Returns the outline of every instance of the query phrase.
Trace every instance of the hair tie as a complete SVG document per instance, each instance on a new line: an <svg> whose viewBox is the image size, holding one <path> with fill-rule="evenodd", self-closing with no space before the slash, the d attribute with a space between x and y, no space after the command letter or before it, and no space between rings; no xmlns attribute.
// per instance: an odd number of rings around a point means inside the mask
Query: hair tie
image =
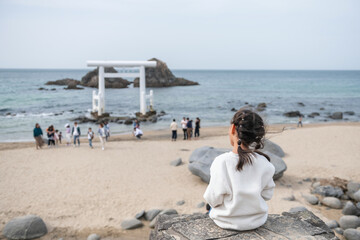
<svg viewBox="0 0 360 240"><path fill-rule="evenodd" d="M239 148L241 144L241 139L239 139L238 142L237 141Z"/></svg>

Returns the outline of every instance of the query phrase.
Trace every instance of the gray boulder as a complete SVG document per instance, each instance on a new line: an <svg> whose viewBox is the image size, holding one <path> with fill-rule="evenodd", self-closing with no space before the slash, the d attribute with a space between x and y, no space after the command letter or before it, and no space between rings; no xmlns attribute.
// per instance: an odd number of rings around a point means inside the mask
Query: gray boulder
<svg viewBox="0 0 360 240"><path fill-rule="evenodd" d="M273 178L275 180L277 180L281 178L286 170L287 170L287 166L283 160L279 157L276 155L272 153L267 151L263 151L263 153L267 154L270 158L270 162L274 165L275 169L275 172Z"/></svg>
<svg viewBox="0 0 360 240"><path fill-rule="evenodd" d="M2 233L6 238L11 239L29 239L38 238L48 233L47 228L44 222L40 217L33 215L29 215L27 216L26 216L15 218L9 221L5 226Z"/></svg>
<svg viewBox="0 0 360 240"><path fill-rule="evenodd" d="M359 240L360 238L360 230L352 229L346 229L343 234L347 240Z"/></svg>
<svg viewBox="0 0 360 240"><path fill-rule="evenodd" d="M195 175L200 177L204 182L209 183L210 179L210 168L212 163L216 157L231 150L227 149L223 149L210 147L209 146L205 146L200 148L195 149L191 155L190 154L188 169ZM270 147L268 150L262 151L266 154L270 156L271 162L275 168L275 173L273 179L276 180L282 177L284 172L286 171L287 167L284 161L274 153L269 151L269 150L274 149L280 150L277 148ZM276 153L282 153L279 151L273 151Z"/></svg>
<svg viewBox="0 0 360 240"><path fill-rule="evenodd" d="M88 236L87 239L88 240L99 240L102 238L98 235L96 234L92 234Z"/></svg>
<svg viewBox="0 0 360 240"><path fill-rule="evenodd" d="M248 231L234 231L220 228L205 214L181 215L180 216L174 215L160 215L154 229L151 233L149 239L154 240L160 239L164 240L177 239L222 239L233 240L238 239L249 240L292 239L330 239L334 240L338 239L334 234L332 230L328 228L324 222L311 212L307 211L300 211L302 212L290 213L284 212L282 215L270 214L266 223L262 226L256 229Z"/></svg>
<svg viewBox="0 0 360 240"><path fill-rule="evenodd" d="M149 226L150 228L154 228L155 224L156 224L157 220L159 217L160 216L165 214L166 215L170 215L174 214L176 215L179 213L174 209L167 209L162 211L150 222Z"/></svg>
<svg viewBox="0 0 360 240"><path fill-rule="evenodd" d="M154 209L147 211L145 214L145 219L148 221L152 221L161 211L160 209Z"/></svg>
<svg viewBox="0 0 360 240"><path fill-rule="evenodd" d="M269 152L282 158L283 156L284 158L285 154L282 148L278 145L271 141L267 139L264 142L264 148L260 150L263 152L265 152L263 151Z"/></svg>
<svg viewBox="0 0 360 240"><path fill-rule="evenodd" d="M326 197L324 198L323 198L321 202L322 204L331 208L337 209L341 209L342 207L341 202L338 198L332 197Z"/></svg>
<svg viewBox="0 0 360 240"><path fill-rule="evenodd" d="M339 227L339 225L337 221L336 220L332 220L327 222L326 221L326 225L331 229L333 229Z"/></svg>
<svg viewBox="0 0 360 240"><path fill-rule="evenodd" d="M341 112L334 112L330 117L330 118L338 120L338 119L342 119L343 117L343 113Z"/></svg>
<svg viewBox="0 0 360 240"><path fill-rule="evenodd" d="M201 208L205 207L205 202L201 202L197 204L197 208Z"/></svg>
<svg viewBox="0 0 360 240"><path fill-rule="evenodd" d="M143 210L141 211L134 216L136 217L134 218L139 219L145 216L145 210Z"/></svg>
<svg viewBox="0 0 360 240"><path fill-rule="evenodd" d="M352 115L350 116L355 115L355 112L353 111L345 111L344 114L348 115Z"/></svg>
<svg viewBox="0 0 360 240"><path fill-rule="evenodd" d="M139 220L135 218L131 219L124 220L121 224L121 228L125 230L128 230L138 228L143 226L143 223Z"/></svg>
<svg viewBox="0 0 360 240"><path fill-rule="evenodd" d="M360 221L359 217L351 215L341 216L339 223L340 223L340 227L345 230L345 229L352 228L356 228L360 226Z"/></svg>
<svg viewBox="0 0 360 240"><path fill-rule="evenodd" d="M328 197L335 197L339 198L344 194L342 189L338 187L334 187L330 185L325 185L327 186L319 186L315 187L312 192L313 194L317 194Z"/></svg>
<svg viewBox="0 0 360 240"><path fill-rule="evenodd" d="M285 112L283 115L287 117L298 117L302 115L299 111L288 111L290 112Z"/></svg>
<svg viewBox="0 0 360 240"><path fill-rule="evenodd" d="M171 70L167 67L166 63L158 59L154 58L148 60L151 61L156 61L157 63L155 68L146 68L145 70L146 84L147 87L164 87L181 86L200 85L196 82L194 82L183 78L179 78L175 77ZM134 81L134 87L139 87L139 78L135 78Z"/></svg>
<svg viewBox="0 0 360 240"><path fill-rule="evenodd" d="M360 190L358 190L358 191L354 193L353 198L355 200L358 202L360 202Z"/></svg>
<svg viewBox="0 0 360 240"><path fill-rule="evenodd" d="M360 216L360 209L359 209L350 201L348 201L345 205L342 211L342 214L347 215L353 215Z"/></svg>
<svg viewBox="0 0 360 240"><path fill-rule="evenodd" d="M210 168L212 163L216 157L222 154L230 151L229 149L225 149L215 148L207 146L206 146L199 148L195 149L191 155L190 155L188 168L192 174L193 174L200 177L204 182L209 183L210 179Z"/></svg>
<svg viewBox="0 0 360 240"><path fill-rule="evenodd" d="M350 198L354 199L354 195L358 190L359 192L360 187L360 183L350 181L349 183L348 181L347 188L347 193L346 193Z"/></svg>
<svg viewBox="0 0 360 240"><path fill-rule="evenodd" d="M313 205L314 205L318 204L319 200L316 196L312 195L305 195L304 197L307 202Z"/></svg>
<svg viewBox="0 0 360 240"><path fill-rule="evenodd" d="M176 205L180 206L185 204L185 201L183 200L181 200L177 202Z"/></svg>
<svg viewBox="0 0 360 240"><path fill-rule="evenodd" d="M344 231L342 228L338 227L334 229L335 232L341 235L343 235Z"/></svg>
<svg viewBox="0 0 360 240"><path fill-rule="evenodd" d="M301 206L297 206L299 207L294 207L289 210L290 213L292 213L304 211L308 211L305 207Z"/></svg>
<svg viewBox="0 0 360 240"><path fill-rule="evenodd" d="M174 166L178 166L182 164L182 160L183 159L179 158L177 159L176 159L170 162L170 165Z"/></svg>

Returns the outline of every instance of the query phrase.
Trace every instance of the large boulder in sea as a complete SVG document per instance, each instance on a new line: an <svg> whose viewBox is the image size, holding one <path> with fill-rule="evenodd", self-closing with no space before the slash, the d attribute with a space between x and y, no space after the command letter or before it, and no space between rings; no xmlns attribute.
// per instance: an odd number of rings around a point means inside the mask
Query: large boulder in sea
<svg viewBox="0 0 360 240"><path fill-rule="evenodd" d="M320 219L310 211L305 210L291 213L289 212L283 212L281 215L277 214L271 214L269 215L266 223L262 226L253 230L247 231L238 231L223 229L217 226L207 214L177 215L163 215L159 216L155 225L155 229L151 231L149 239L152 240L188 239L226 239L261 240L284 239L299 239L338 240L333 231Z"/></svg>
<svg viewBox="0 0 360 240"><path fill-rule="evenodd" d="M81 80L80 85L88 87L97 88L98 86L98 68L97 68L92 71L88 72ZM128 81L124 79L120 78L105 78L105 88L127 88L131 83ZM105 73L117 73L117 71L112 67L104 69Z"/></svg>
<svg viewBox="0 0 360 240"><path fill-rule="evenodd" d="M230 149L212 148L214 147L205 146L200 148L195 149L191 155L190 154L188 169L195 175L200 177L204 182L209 183L210 179L210 168L212 163L216 157L224 153L231 151ZM286 171L287 167L285 163L280 156L277 155L278 151L272 152L271 149L273 148L268 148L264 151L262 150L265 154L269 155L271 160L270 162L274 165L275 169L275 173L272 179L276 180L282 177L284 172ZM274 144L270 140L266 140L265 144Z"/></svg>
<svg viewBox="0 0 360 240"><path fill-rule="evenodd" d="M71 86L75 85L75 86L80 84L80 81L78 80L67 78L63 79L62 79L54 81L49 81L44 85L53 85L66 86L73 85Z"/></svg>
<svg viewBox="0 0 360 240"><path fill-rule="evenodd" d="M6 238L11 239L31 239L38 238L48 233L47 228L44 222L40 217L33 215L29 215L21 217L15 218L9 221L5 226L2 233Z"/></svg>
<svg viewBox="0 0 360 240"><path fill-rule="evenodd" d="M178 78L174 76L174 75L167 66L166 63L158 59L154 58L148 60L151 61L156 61L157 63L156 67L154 68L146 68L145 70L146 82L146 86L149 87L164 87L181 86L200 85L196 82L195 82L182 78ZM134 79L134 87L139 87L139 78Z"/></svg>

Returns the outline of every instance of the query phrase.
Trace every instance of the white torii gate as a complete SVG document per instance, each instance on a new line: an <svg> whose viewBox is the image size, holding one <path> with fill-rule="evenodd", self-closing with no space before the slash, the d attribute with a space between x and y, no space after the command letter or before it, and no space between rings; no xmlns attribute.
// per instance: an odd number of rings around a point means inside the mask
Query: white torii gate
<svg viewBox="0 0 360 240"><path fill-rule="evenodd" d="M153 92L151 89L149 95L146 95L146 86L145 71L145 67L156 67L156 61L87 61L87 67L98 67L98 83L99 89L97 94L95 90L93 92L92 111L98 113L98 116L101 116L105 111L105 83L104 78L110 78L139 77L140 105L140 113L146 114L146 99L149 98L151 107L153 104ZM129 69L139 69L139 72L107 73L103 72L105 67L119 67Z"/></svg>

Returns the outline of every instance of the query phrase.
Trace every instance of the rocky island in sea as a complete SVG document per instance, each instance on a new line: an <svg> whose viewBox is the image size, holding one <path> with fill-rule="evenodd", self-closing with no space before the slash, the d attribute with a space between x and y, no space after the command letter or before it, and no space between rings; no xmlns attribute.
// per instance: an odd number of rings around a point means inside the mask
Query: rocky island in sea
<svg viewBox="0 0 360 240"><path fill-rule="evenodd" d="M156 61L158 65L154 68L146 68L146 87L163 87L184 86L199 85L199 83L182 78L175 77L175 76L167 66L166 63L156 58L153 58L148 61ZM54 81L49 81L44 85L60 85L69 86L65 89L82 89L76 86L79 85L86 87L97 88L98 86L98 68L97 68L87 73L80 81L75 79L67 78ZM127 88L132 82L122 78L105 78L105 88ZM115 68L111 67L103 69L107 73L115 73L117 72ZM134 87L139 87L139 78L135 78L133 84L134 82Z"/></svg>
<svg viewBox="0 0 360 240"><path fill-rule="evenodd" d="M166 63L156 58L152 58L147 61L156 61L157 63L156 67L154 68L146 68L145 70L146 82L146 86L149 87L163 87L184 86L199 85L199 83L182 78L175 77L175 76L167 66ZM139 87L139 78L134 79L134 87Z"/></svg>

